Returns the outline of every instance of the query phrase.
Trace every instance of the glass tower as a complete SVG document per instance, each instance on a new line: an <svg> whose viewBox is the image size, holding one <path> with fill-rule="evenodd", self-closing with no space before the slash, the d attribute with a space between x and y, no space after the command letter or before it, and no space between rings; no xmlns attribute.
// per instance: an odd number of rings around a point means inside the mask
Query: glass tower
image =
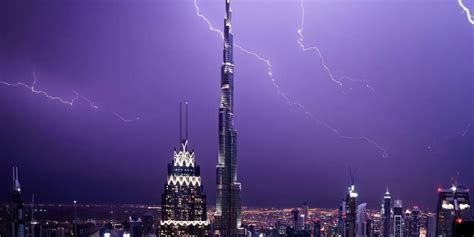
<svg viewBox="0 0 474 237"><path fill-rule="evenodd" d="M232 14L230 6L230 0L225 0L225 6L226 12L224 22L224 30L223 34L224 38L223 63L221 67L221 98L219 112L219 151L218 164L216 168L217 196L216 201L215 224L215 235L224 237L237 236L242 236L244 232L241 226L241 210L240 197L241 185L238 181L237 176L237 153L236 146L237 134L233 126L233 85L234 79L233 44L233 36L231 32L231 24Z"/></svg>

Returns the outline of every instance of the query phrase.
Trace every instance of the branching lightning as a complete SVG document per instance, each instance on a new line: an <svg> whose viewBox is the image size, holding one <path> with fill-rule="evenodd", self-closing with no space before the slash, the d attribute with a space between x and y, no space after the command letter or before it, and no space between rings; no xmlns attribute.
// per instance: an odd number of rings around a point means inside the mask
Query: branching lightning
<svg viewBox="0 0 474 237"><path fill-rule="evenodd" d="M460 6L463 10L464 13L465 11L468 20L470 23L470 24L474 25L474 15L472 14L471 13L470 9L465 6L462 0L458 0L459 7Z"/></svg>
<svg viewBox="0 0 474 237"><path fill-rule="evenodd" d="M326 128L332 132L339 137L344 139L353 140L357 140L366 142L376 147L381 153L383 158L387 158L388 156L387 150L376 142L367 137L361 136L349 136L345 135L339 130L335 128L329 124L323 121L315 116L305 108L305 106L300 103L293 101L282 89L273 76L272 65L271 61L257 53L247 49L239 44L235 43L234 46L246 54L247 54L252 56L266 65L268 77L271 79L272 84L276 91L278 95L282 97L289 106L294 106L301 110L304 114L314 122ZM197 0L193 0L197 16L201 18L208 26L210 30L220 35L222 39L224 39L224 35L222 31L214 27L210 20L206 16L202 14L198 5ZM320 53L319 49L316 49L321 58L323 65L330 76L332 81L338 84L342 87L342 82L336 80L328 66L325 64L324 59ZM299 32L300 36L302 36L302 26ZM302 40L298 42L302 44ZM368 88L372 88L369 85Z"/></svg>
<svg viewBox="0 0 474 237"><path fill-rule="evenodd" d="M334 74L326 62L325 58L322 53L318 46L306 46L304 41L305 39L304 35L305 19L305 13L304 0L300 0L301 18L300 25L297 31L298 36L297 43L303 52L314 52L320 60L321 64L327 73L332 82L336 83L340 88L344 87L343 80L347 80L355 82L361 82L365 84L365 87L373 92L375 92L374 88L368 84L368 80L357 79L353 79L347 76L340 77L338 80L334 75Z"/></svg>
<svg viewBox="0 0 474 237"><path fill-rule="evenodd" d="M9 83L4 81L0 81L0 84L2 84L6 86L15 87L23 87L29 89L32 93L39 94L51 100L57 101L63 104L71 106L78 100L80 99L80 95L77 92L73 91L75 95L72 99L68 100L55 96L50 95L46 92L41 90L37 90L35 87L37 82L37 79L35 71L33 71L33 78L34 78L33 82L31 86L21 82L13 83Z"/></svg>
<svg viewBox="0 0 474 237"><path fill-rule="evenodd" d="M40 95L50 100L56 101L65 105L69 106L73 106L75 103L84 102L91 108L95 110L101 109L93 101L86 97L73 90L74 96L70 100L66 99L56 96L51 95L44 90L40 90L36 88L37 78L36 72L37 71L33 70L33 81L31 85L21 82L11 83L4 81L0 81L1 85L12 87L23 87L27 89L33 93ZM139 118L131 119L126 119L119 114L115 112L111 112L114 116L118 118L124 122L133 122L139 120Z"/></svg>

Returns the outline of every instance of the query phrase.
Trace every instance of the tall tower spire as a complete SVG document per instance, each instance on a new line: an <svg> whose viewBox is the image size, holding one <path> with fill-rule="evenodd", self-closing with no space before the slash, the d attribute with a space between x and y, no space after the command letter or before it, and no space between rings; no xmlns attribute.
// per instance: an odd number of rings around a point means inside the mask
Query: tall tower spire
<svg viewBox="0 0 474 237"><path fill-rule="evenodd" d="M181 102L180 104L180 117L179 121L180 125L179 133L180 137L180 143L183 143L188 140L188 102L185 102L185 106L184 111L185 112L184 117L184 126L183 123L183 107ZM184 127L184 139L183 136L183 125Z"/></svg>
<svg viewBox="0 0 474 237"><path fill-rule="evenodd" d="M25 237L25 233L24 206L22 199L21 188L19 180L19 176L18 167L13 167L12 172L12 193L11 202L7 205L6 210L7 215L8 231L8 236L19 237Z"/></svg>
<svg viewBox="0 0 474 237"><path fill-rule="evenodd" d="M13 191L16 192L21 192L21 186L19 180L19 178L18 167L13 167Z"/></svg>
<svg viewBox="0 0 474 237"><path fill-rule="evenodd" d="M233 126L233 117L234 113L233 108L234 63L233 58L233 37L231 29L232 13L230 5L230 0L225 0L225 8L226 12L224 22L224 38L223 61L221 68L221 98L219 110L219 151L218 164L216 168L217 182L217 193L215 219L215 235L225 237L243 236L243 230L241 227L241 210L240 197L241 185L238 181L237 176L237 152L236 147L237 133Z"/></svg>

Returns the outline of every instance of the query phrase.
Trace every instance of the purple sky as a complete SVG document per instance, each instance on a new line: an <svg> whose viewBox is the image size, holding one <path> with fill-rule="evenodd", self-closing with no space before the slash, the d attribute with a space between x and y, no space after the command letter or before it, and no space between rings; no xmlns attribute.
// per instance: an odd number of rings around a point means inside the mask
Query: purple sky
<svg viewBox="0 0 474 237"><path fill-rule="evenodd" d="M369 207L378 207L386 186L409 207L414 204L433 209L437 197L434 190L440 185L448 185L452 177L458 174L460 182L474 189L473 137L474 115L474 28L455 0L353 1L305 0L305 45L318 45L336 79L346 76L362 81L343 80L342 88L332 81L313 52L303 52L297 43L301 13L299 0L233 0L235 42L272 60L274 78L291 100L303 104L309 112L346 136L366 136L387 150L389 157L384 159L378 147L363 140L344 139L308 117L297 107L288 105L276 90L267 74L267 66L254 57L236 49L235 95L236 107L235 124L239 132L238 158L243 204L253 206L296 206L307 200L311 206L337 207L349 183L349 166L357 170L356 183L361 202L368 202ZM38 202L67 202L77 199L82 202L159 203L166 177L166 166L179 139L179 101L190 101L190 145L196 151L210 205L215 203L215 165L217 161L217 128L222 40L196 15L193 0L103 0L91 1L61 0L19 1L9 0L0 2L0 80L11 83L22 82L31 84L35 70L37 78L36 89L70 100L75 96L73 90L92 100L100 109L93 109L83 98L70 106L46 98L23 87L0 86L0 200L7 200L10 189L10 167L18 164L26 196L34 192ZM201 10L218 29L222 28L224 0L198 0ZM114 116L115 112L126 118L141 117L138 121L126 123ZM474 2L465 0L467 6L474 9Z"/></svg>

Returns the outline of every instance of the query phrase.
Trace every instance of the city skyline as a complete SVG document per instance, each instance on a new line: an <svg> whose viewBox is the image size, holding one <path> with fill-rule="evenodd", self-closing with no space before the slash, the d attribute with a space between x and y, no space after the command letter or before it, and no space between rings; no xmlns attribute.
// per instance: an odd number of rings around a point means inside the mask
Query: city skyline
<svg viewBox="0 0 474 237"><path fill-rule="evenodd" d="M306 201L314 207L337 207L352 179L349 169L354 169L358 201L367 203L369 208L377 208L387 185L394 200L402 199L404 206L420 206L423 210L436 208L436 188L449 185L454 176L465 186L473 188L473 99L474 28L466 20L458 4L440 1L424 7L423 1L411 3L379 3L363 0L353 6L324 2L305 2L304 8L296 1L250 3L246 1L234 1L236 42L270 59L272 63L272 78L268 78L267 65L248 53L235 52L238 83L235 94L235 126L239 134L239 179L242 183L242 202L244 206L294 206ZM219 102L219 70L222 41L199 15L204 14L216 28L221 29L223 1L152 2L98 1L98 9L79 2L61 3L57 1L23 4L6 1L6 24L1 24L0 48L6 53L0 57L0 81L29 83L35 81L35 94L20 86L0 85L1 135L0 187L8 187L10 166L19 166L26 197L34 193L39 202L68 202L75 200L92 203L159 203L162 190L156 188L164 183L170 147L177 141L176 103L189 100L191 117L190 138L198 154L209 203L215 203L215 169L218 143L216 110ZM322 51L327 64L321 64L318 57L299 48L301 42L310 45L314 42ZM75 102L70 104L44 98L38 90ZM288 101L304 104L304 109L331 127L317 122ZM0 201L7 201L9 189L0 189ZM370 22L371 17L383 17L385 24ZM300 9L305 12L304 41ZM415 13L426 7L426 15L422 18ZM323 65L328 65L336 80L326 72ZM339 19L344 14L352 14L350 20ZM48 191L53 188L65 191L52 194ZM406 13L403 19L396 15L398 10ZM437 19L439 14L447 15L446 20ZM280 91L270 79L276 79ZM447 31L434 25L449 27Z"/></svg>

